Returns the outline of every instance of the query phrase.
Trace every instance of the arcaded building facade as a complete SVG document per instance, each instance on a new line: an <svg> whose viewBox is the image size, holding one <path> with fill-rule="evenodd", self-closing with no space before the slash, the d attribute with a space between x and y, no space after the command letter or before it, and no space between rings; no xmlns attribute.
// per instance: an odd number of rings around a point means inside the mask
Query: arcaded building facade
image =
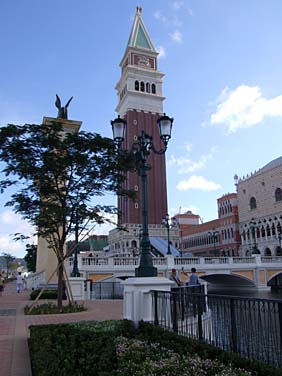
<svg viewBox="0 0 282 376"><path fill-rule="evenodd" d="M282 157L279 157L253 173L242 178L238 179L237 189L239 208L239 228L242 246L241 244L240 254L243 256L254 254L260 254L266 256L278 256L282 255L281 250L281 244L282 208Z"/></svg>

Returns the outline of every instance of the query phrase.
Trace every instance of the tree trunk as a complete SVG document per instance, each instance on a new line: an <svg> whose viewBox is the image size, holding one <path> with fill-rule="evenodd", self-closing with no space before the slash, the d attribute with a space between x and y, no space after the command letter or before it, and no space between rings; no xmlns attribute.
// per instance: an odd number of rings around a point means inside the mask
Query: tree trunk
<svg viewBox="0 0 282 376"><path fill-rule="evenodd" d="M58 260L59 264L58 273L58 299L57 301L58 307L61 311L62 307L63 297L64 290L63 275L63 250L64 249L60 250L60 259Z"/></svg>

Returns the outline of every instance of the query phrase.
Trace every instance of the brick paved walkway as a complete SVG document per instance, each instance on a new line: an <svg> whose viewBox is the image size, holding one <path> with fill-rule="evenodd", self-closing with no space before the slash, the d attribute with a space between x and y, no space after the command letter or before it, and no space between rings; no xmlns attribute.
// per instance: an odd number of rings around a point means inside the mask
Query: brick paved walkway
<svg viewBox="0 0 282 376"><path fill-rule="evenodd" d="M122 319L122 301L112 301L108 300L92 301L84 301L88 311L79 313L55 315L44 315L24 316L24 307L28 304L29 292L25 291L19 294L16 293L16 284L13 282L6 285L5 290L0 298L0 375L11 376L31 376L31 372L28 348L27 340L29 333L28 327L31 325L76 322L88 320L97 320L99 321L113 319Z"/></svg>

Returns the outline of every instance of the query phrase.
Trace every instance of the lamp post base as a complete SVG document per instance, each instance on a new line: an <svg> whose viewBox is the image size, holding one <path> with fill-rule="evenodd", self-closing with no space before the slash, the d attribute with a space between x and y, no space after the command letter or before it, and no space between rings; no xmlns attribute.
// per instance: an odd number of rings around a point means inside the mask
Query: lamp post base
<svg viewBox="0 0 282 376"><path fill-rule="evenodd" d="M135 269L135 276L138 277L156 277L157 275L157 268L153 266L142 266L140 265L139 267Z"/></svg>
<svg viewBox="0 0 282 376"><path fill-rule="evenodd" d="M81 276L79 272L80 271L74 271L69 275L72 277L80 277Z"/></svg>

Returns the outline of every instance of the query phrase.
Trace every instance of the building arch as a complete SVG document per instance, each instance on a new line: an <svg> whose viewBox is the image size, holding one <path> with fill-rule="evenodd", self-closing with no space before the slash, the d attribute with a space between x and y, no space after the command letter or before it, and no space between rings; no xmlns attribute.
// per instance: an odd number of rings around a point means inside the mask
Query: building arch
<svg viewBox="0 0 282 376"><path fill-rule="evenodd" d="M143 81L141 81L140 86L140 91L143 92L145 91L145 85Z"/></svg>
<svg viewBox="0 0 282 376"><path fill-rule="evenodd" d="M156 94L156 86L153 82L152 87L152 94Z"/></svg>
<svg viewBox="0 0 282 376"><path fill-rule="evenodd" d="M277 246L275 250L275 255L278 256L282 256L282 250L280 246Z"/></svg>
<svg viewBox="0 0 282 376"><path fill-rule="evenodd" d="M137 79L135 82L135 90L138 91L139 91L139 82Z"/></svg>
<svg viewBox="0 0 282 376"><path fill-rule="evenodd" d="M272 254L270 248L267 247L264 251L264 255L267 256L272 256Z"/></svg>

